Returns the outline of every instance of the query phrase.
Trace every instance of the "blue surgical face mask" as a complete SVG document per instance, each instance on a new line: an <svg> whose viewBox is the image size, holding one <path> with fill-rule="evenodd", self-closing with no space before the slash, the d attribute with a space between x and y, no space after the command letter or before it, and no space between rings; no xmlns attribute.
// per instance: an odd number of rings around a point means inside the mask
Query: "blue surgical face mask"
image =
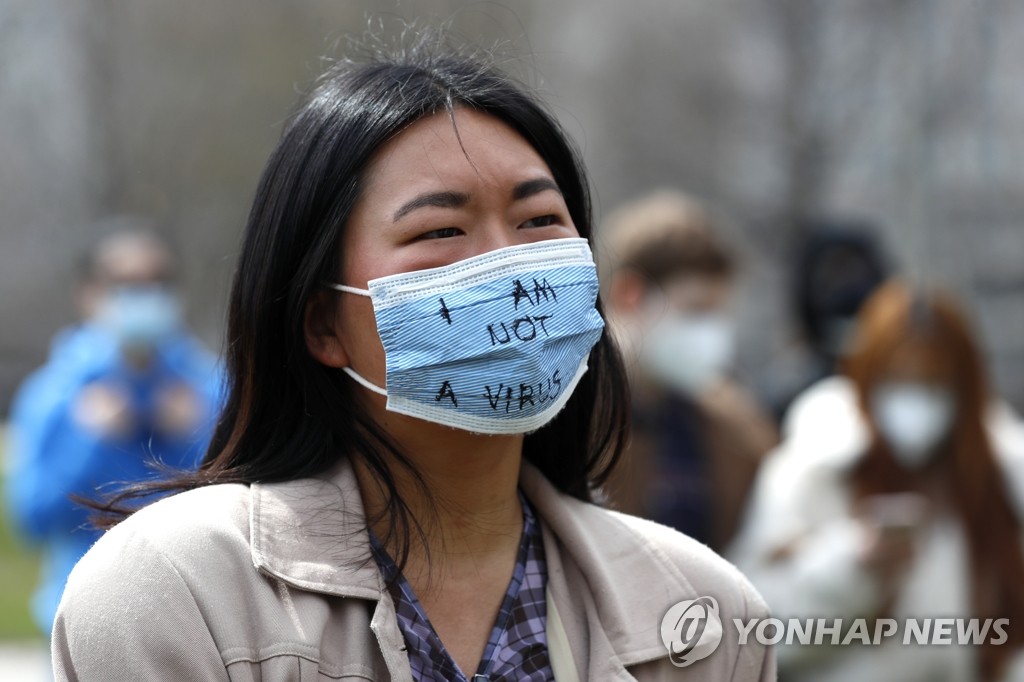
<svg viewBox="0 0 1024 682"><path fill-rule="evenodd" d="M97 322L112 333L124 348L151 348L171 336L179 329L181 322L181 307L176 295L166 287L157 284L116 286L105 295L97 315Z"/></svg>
<svg viewBox="0 0 1024 682"><path fill-rule="evenodd" d="M545 425L563 408L586 369L589 353L600 337L605 324L595 307L598 284L593 258L586 238L565 238L503 248L440 267L371 279L366 290L333 283L331 287L341 291L367 296L371 299L386 358L386 389L376 386L347 366L344 371L366 388L387 396L387 410L473 432L491 434L529 433Z"/></svg>

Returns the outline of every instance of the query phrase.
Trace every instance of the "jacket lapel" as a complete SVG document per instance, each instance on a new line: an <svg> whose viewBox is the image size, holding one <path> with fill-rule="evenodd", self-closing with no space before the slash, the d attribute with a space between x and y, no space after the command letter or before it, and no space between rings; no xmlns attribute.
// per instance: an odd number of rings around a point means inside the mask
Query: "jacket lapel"
<svg viewBox="0 0 1024 682"><path fill-rule="evenodd" d="M520 483L544 523L550 594L557 606L569 641L580 647L574 653L578 670L589 672L589 679L633 679L624 667L668 657L668 653L660 638L661 619L672 604L699 596L679 568L651 543L628 527L618 514L575 499L556 490L536 468L524 461ZM580 659L588 651L590 660Z"/></svg>

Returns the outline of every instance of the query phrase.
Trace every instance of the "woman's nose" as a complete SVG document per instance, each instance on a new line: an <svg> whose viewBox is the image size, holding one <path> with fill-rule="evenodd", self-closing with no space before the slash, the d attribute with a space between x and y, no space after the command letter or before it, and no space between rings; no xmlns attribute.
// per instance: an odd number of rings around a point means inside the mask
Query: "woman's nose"
<svg viewBox="0 0 1024 682"><path fill-rule="evenodd" d="M520 231L507 225L503 220L493 219L480 226L475 246L476 255L498 249L519 244L526 241Z"/></svg>

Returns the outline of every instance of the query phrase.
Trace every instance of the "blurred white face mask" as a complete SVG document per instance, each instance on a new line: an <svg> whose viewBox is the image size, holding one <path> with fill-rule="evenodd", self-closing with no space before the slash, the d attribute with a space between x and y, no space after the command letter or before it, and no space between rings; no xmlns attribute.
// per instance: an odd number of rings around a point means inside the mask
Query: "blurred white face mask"
<svg viewBox="0 0 1024 682"><path fill-rule="evenodd" d="M724 375L733 360L735 348L735 334L730 317L720 313L696 315L667 311L648 328L641 342L640 361L645 371L652 377L668 387L692 396L708 387L713 381Z"/></svg>
<svg viewBox="0 0 1024 682"><path fill-rule="evenodd" d="M949 388L914 382L888 382L876 388L871 399L871 407L874 419L881 435L889 445L894 456L901 465L909 469L920 469L928 462L939 444L951 432L956 412L956 401L953 392Z"/></svg>

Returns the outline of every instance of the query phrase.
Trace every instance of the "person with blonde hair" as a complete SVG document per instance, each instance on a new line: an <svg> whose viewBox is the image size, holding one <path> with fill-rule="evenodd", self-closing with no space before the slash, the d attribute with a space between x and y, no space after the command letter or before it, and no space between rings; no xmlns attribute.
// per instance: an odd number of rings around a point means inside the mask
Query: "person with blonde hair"
<svg viewBox="0 0 1024 682"><path fill-rule="evenodd" d="M1008 618L1004 642L996 630L976 645L924 646L889 640L878 646L785 645L779 649L785 679L825 681L842 680L986 682L1023 679L1024 609L1024 561L1021 514L1024 509L1024 429L1009 407L996 398L989 385L979 344L960 305L947 293L891 280L866 301L842 375L821 381L797 399L786 420L783 444L766 459L743 529L729 553L762 591L779 617L839 618L892 619L901 626L908 618L978 618L991 624Z"/></svg>
<svg viewBox="0 0 1024 682"><path fill-rule="evenodd" d="M625 353L633 387L633 434L624 465L609 487L613 505L669 525L721 551L734 534L762 455L778 442L774 426L749 392L732 375L736 339L731 307L737 267L736 260L706 209L693 198L678 192L661 190L621 206L604 221L601 234L609 265L604 280L611 324Z"/></svg>

